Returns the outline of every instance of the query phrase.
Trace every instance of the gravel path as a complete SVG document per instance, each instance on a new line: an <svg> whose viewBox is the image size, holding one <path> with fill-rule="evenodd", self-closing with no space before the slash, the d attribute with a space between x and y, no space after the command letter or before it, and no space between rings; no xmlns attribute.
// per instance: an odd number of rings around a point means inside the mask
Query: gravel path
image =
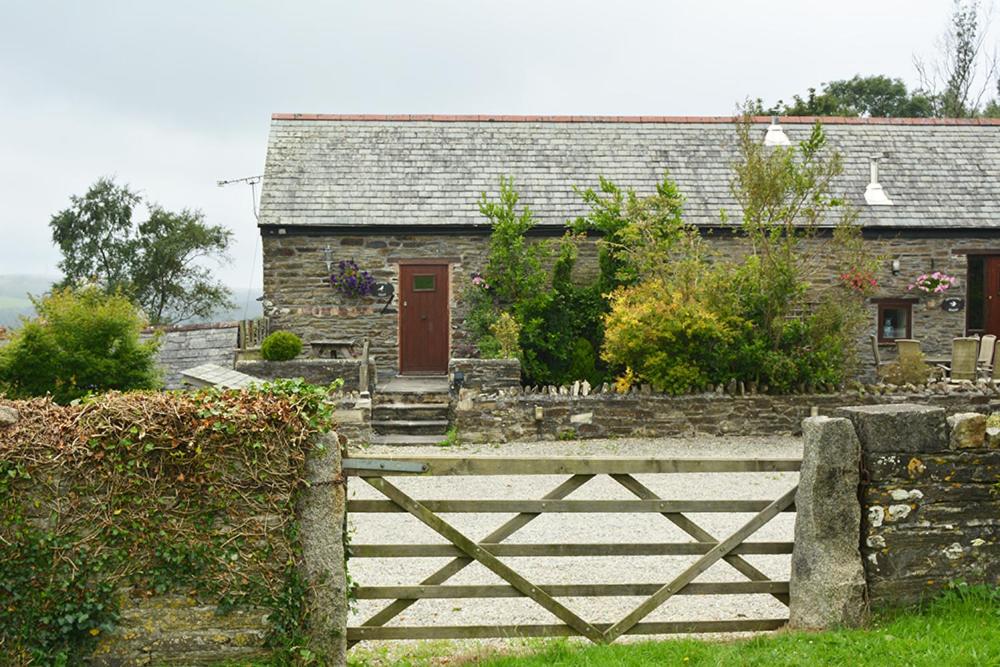
<svg viewBox="0 0 1000 667"><path fill-rule="evenodd" d="M800 457L802 444L798 438L701 437L685 438L599 440L415 448L369 447L351 453L368 457L391 454L420 455L595 456L720 457ZM505 541L515 543L687 542L692 539L665 519L654 514L546 514L537 518ZM507 558L503 561L534 583L666 583L699 557L695 556ZM637 474L637 478L664 499L774 499L796 484L798 473ZM390 625L469 625L550 624L557 619L526 598L421 600L399 615ZM539 498L563 481L567 476L393 478L392 482L417 499ZM787 608L768 595L673 596L646 621L710 620L787 617ZM407 514L353 514L348 518L354 544L415 543L434 544L447 541ZM363 585L413 585L451 559L443 558L403 559L358 559L350 561L351 576ZM561 602L591 622L616 622L644 599L630 598L562 598ZM451 514L444 517L471 538L479 540L513 515L495 514ZM570 499L635 499L626 490L606 476L598 476L573 493ZM698 514L690 517L721 540L749 519L748 514ZM795 514L784 512L751 537L751 541L791 541ZM774 580L788 580L790 555L744 557ZM504 583L476 562L449 580L449 584ZM730 566L720 561L695 581L746 581ZM391 601L360 600L349 621L356 626ZM349 483L349 497L382 499L382 495L356 477Z"/></svg>

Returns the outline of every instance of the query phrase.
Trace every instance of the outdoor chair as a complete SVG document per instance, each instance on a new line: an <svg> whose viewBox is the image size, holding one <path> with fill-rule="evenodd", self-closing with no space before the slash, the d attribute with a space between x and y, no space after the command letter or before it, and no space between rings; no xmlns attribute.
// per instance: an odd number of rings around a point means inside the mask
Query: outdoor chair
<svg viewBox="0 0 1000 667"><path fill-rule="evenodd" d="M1000 364L1000 345L995 345L994 348L993 357L990 364L986 365L981 368L981 377L993 383L996 383L995 372L998 364Z"/></svg>
<svg viewBox="0 0 1000 667"><path fill-rule="evenodd" d="M951 365L941 364L937 365L946 371L950 382L961 382L965 381L972 382L976 381L976 367L978 359L978 341L974 338L954 338L952 346Z"/></svg>
<svg viewBox="0 0 1000 667"><path fill-rule="evenodd" d="M871 335L870 337L876 376L877 377L881 376L882 368L890 362L880 360L881 358L878 343L877 336Z"/></svg>
<svg viewBox="0 0 1000 667"><path fill-rule="evenodd" d="M914 339L896 339L895 343L897 348L898 358L901 363L913 359L919 359L921 354L921 349L920 342Z"/></svg>
<svg viewBox="0 0 1000 667"><path fill-rule="evenodd" d="M978 360L978 368L981 374L987 374L991 379L994 360L994 354L996 346L996 336L991 334L983 335L980 341Z"/></svg>

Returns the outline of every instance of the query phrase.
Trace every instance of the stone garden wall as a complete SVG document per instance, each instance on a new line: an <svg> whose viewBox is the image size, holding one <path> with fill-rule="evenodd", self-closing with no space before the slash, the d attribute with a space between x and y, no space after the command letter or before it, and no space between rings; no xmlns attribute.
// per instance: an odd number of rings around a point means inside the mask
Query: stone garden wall
<svg viewBox="0 0 1000 667"><path fill-rule="evenodd" d="M706 435L751 435L800 434L802 420L811 414L830 415L843 406L893 404L918 401L942 407L948 414L973 411L988 411L992 402L1000 403L1000 393L985 387L940 386L920 391L891 391L885 387L872 387L867 390L824 394L799 394L787 395L710 393L672 397L643 390L621 395L606 387L595 392L584 382L568 387L539 389L516 387L487 394L470 389L460 391L454 406L454 423L462 440L468 442L504 442L521 440Z"/></svg>
<svg viewBox="0 0 1000 667"><path fill-rule="evenodd" d="M992 491L1000 478L1000 428L988 428L985 414L959 412L948 417L947 409L925 404L848 407L839 413L852 421L862 447L861 500L861 550L871 605L876 608L914 603L954 582L1000 585L1000 497Z"/></svg>
<svg viewBox="0 0 1000 667"><path fill-rule="evenodd" d="M327 385L337 379L343 379L344 383L342 390L350 392L361 391L360 380L361 359L320 359L298 358L293 360L283 361L241 360L236 362L236 370L249 375L266 380L301 378L310 383L320 385ZM375 389L377 371L375 361L369 360L368 386L364 389L370 392Z"/></svg>
<svg viewBox="0 0 1000 667"><path fill-rule="evenodd" d="M450 360L449 369L449 377L453 384L456 380L456 372L461 374L462 380L461 387L471 392L487 394L502 390L508 390L521 386L521 367L518 359L495 359L459 358Z"/></svg>
<svg viewBox="0 0 1000 667"><path fill-rule="evenodd" d="M275 609L247 604L220 607L217 591L196 576L200 561L163 530L146 538L144 546L163 553L164 562L175 553L187 554L177 577L193 576L191 581L180 580L169 594L159 593L151 583L118 585L117 593L100 602L106 609L119 609L119 617L87 633L94 638L85 662L74 652L70 664L86 664L98 667L130 667L144 665L238 665L273 656L266 639L277 630L269 616ZM289 552L268 549L240 535L249 523L266 525L281 535L284 523L298 521L299 573L302 584L302 604L313 610L297 636L308 641L312 653L327 657L318 663L334 667L346 663L346 618L348 597L344 547L346 493L341 466L341 453L348 441L341 435L330 432L311 436L299 483L272 487L268 502L287 508L288 515L258 515L259 506L237 500L227 506L226 517L253 515L237 527L216 516L214 550L233 544L232 567L251 575L262 569L286 572ZM57 531L80 497L79 481L38 455L39 467L1 489L3 506L35 530ZM12 472L10 452L40 428L49 429L67 451L79 449L79 443L70 441L73 426L45 416L75 409L54 407L41 399L20 402L0 401L0 469ZM191 510L189 480L182 474L164 480L158 488L164 513L183 503ZM36 664L19 645L20 635L6 635L13 628L23 630L8 620L0 631L0 664ZM44 596L44 591L21 590L19 604L27 609L44 608L46 600L32 600L32 592ZM253 473L244 475L246 492L253 498L264 485ZM6 524L4 536L32 545L32 531L13 531ZM154 415L164 402L175 400L165 394L153 394L146 406ZM86 554L75 565L97 577L111 574L86 562ZM233 447L245 445L245 433L238 430L228 436ZM23 560L32 549L24 546L5 551ZM122 486L141 487L142 482L121 473ZM219 445L211 444L207 458L221 458ZM144 455L154 469L156 452L146 447ZM16 573L16 581L32 581L33 572ZM106 507L108 523L123 511ZM10 586L12 570L6 569L3 584ZM86 539L102 540L97 530ZM43 621L49 634L55 622ZM77 533L69 532L62 539L76 539ZM58 571L45 560L40 567ZM58 554L65 546L46 547ZM126 401L127 394L109 400ZM272 497L279 487L281 498ZM100 579L87 585L102 585Z"/></svg>
<svg viewBox="0 0 1000 667"><path fill-rule="evenodd" d="M125 598L118 627L99 643L89 663L97 667L128 667L142 665L198 665L243 664L256 658L267 658L271 653L264 643L272 626L267 619L272 610L261 608L239 608L222 612L214 605L207 605L189 597L174 595L161 595L143 599ZM314 639L330 658L329 666L343 665L347 657L343 633L329 632L346 627L347 589L342 527L346 504L343 484L330 483L340 477L340 445L337 434L324 435L326 451L311 458L306 472L312 487L303 493L296 513L301 525L304 577L314 583L310 600L322 618L314 621Z"/></svg>

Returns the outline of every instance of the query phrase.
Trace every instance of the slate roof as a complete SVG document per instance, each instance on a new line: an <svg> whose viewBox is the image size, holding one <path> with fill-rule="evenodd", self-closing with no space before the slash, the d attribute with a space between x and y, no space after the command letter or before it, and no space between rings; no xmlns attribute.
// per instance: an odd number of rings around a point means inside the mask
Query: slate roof
<svg viewBox="0 0 1000 667"><path fill-rule="evenodd" d="M729 191L732 164L736 157L733 118L603 117L371 116L276 114L272 117L261 203L260 226L469 225L483 223L476 204L482 192L496 194L500 176L513 176L523 201L533 208L541 223L559 225L585 211L572 186L596 187L599 175L647 194L667 170L686 197L686 219L701 225L719 224L720 209L739 216ZM970 228L1000 227L1000 120L855 119L823 118L831 146L841 153L845 169L835 188L860 210L860 222L867 227ZM880 181L895 205L876 207L865 204L864 193L869 180L869 157L880 155ZM813 118L782 118L783 129L793 142L807 138ZM759 118L757 126L763 138L768 119Z"/></svg>

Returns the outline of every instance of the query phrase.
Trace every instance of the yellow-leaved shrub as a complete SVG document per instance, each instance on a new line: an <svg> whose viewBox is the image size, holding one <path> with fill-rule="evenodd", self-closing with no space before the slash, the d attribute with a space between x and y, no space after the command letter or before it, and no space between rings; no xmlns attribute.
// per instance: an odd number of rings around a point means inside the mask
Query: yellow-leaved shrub
<svg viewBox="0 0 1000 667"><path fill-rule="evenodd" d="M650 280L639 284L617 289L610 296L611 309L605 320L605 337L602 355L610 364L629 369L629 377L647 380L656 390L676 394L683 394L707 388L725 366L728 348L734 337L734 322L712 311L702 302L684 298L680 292L669 289L662 280ZM632 382L622 381L619 388Z"/></svg>

